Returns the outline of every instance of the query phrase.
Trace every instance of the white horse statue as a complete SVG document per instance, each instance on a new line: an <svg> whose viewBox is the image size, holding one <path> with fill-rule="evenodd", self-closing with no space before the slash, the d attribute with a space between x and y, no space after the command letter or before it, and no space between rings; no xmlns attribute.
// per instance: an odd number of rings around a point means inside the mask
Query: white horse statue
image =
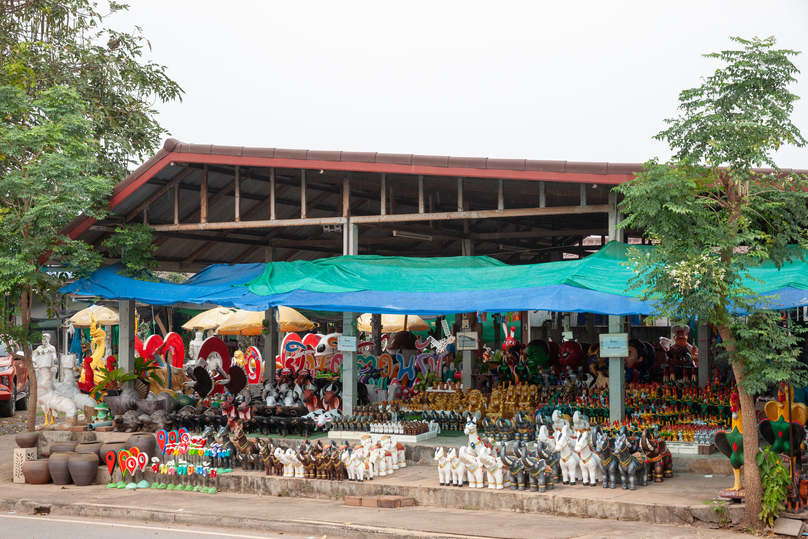
<svg viewBox="0 0 808 539"><path fill-rule="evenodd" d="M537 442L543 442L550 453L555 452L555 439L549 435L549 432L546 426L542 425L539 430L539 433L536 439Z"/></svg>
<svg viewBox="0 0 808 539"><path fill-rule="evenodd" d="M479 411L475 416L471 416L468 420L463 432L468 436L468 451L476 456L480 456L483 448L486 444L486 440L480 439L477 429L477 421L480 415Z"/></svg>
<svg viewBox="0 0 808 539"><path fill-rule="evenodd" d="M510 477L500 458L494 454L490 448L485 447L479 459L486 471L488 486L489 489L501 490L505 487L510 487Z"/></svg>
<svg viewBox="0 0 808 539"><path fill-rule="evenodd" d="M554 435L562 431L565 427L569 428L570 424L568 420L564 419L560 411L556 409L551 416L553 425Z"/></svg>
<svg viewBox="0 0 808 539"><path fill-rule="evenodd" d="M463 445L460 449L458 456L461 462L465 465L470 488L484 488L485 484L484 473L484 469L478 456L467 447Z"/></svg>
<svg viewBox="0 0 808 539"><path fill-rule="evenodd" d="M438 465L439 482L440 486L450 485L452 480L451 464L444 453L443 447L439 446L435 449L434 459Z"/></svg>
<svg viewBox="0 0 808 539"><path fill-rule="evenodd" d="M289 454L280 447L276 447L274 454L275 458L282 464L283 468L283 477L294 477L294 470L291 458L287 455Z"/></svg>
<svg viewBox="0 0 808 539"><path fill-rule="evenodd" d="M394 439L391 437L386 435L381 437L382 446L385 450L385 458L390 460L388 461L390 473L394 470L399 469L398 460L398 453Z"/></svg>
<svg viewBox="0 0 808 539"><path fill-rule="evenodd" d="M455 486L462 487L466 479L466 468L464 463L459 458L457 454L457 448L451 447L447 454L447 459L449 460L451 467L452 480Z"/></svg>
<svg viewBox="0 0 808 539"><path fill-rule="evenodd" d="M560 466L564 485L575 485L577 474L580 467L580 457L573 451L571 445L572 436L568 425L561 431L556 433L554 437L556 449L559 453L560 459Z"/></svg>
<svg viewBox="0 0 808 539"><path fill-rule="evenodd" d="M371 455L371 460L374 465L374 476L378 476L382 477L387 475L386 462L384 458L384 450L381 446L377 445L372 448Z"/></svg>
<svg viewBox="0 0 808 539"><path fill-rule="evenodd" d="M598 480L601 476L601 464L600 459L593 450L589 431L585 430L579 434L576 443L574 450L578 455L580 459L580 468L583 484L585 486L596 486Z"/></svg>

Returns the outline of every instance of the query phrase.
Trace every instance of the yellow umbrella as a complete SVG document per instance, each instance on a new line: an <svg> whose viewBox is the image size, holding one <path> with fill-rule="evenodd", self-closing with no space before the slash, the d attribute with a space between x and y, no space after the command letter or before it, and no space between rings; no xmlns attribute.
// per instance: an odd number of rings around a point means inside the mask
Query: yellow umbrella
<svg viewBox="0 0 808 539"><path fill-rule="evenodd" d="M215 329L221 325L223 321L233 313L233 309L222 307L215 307L215 308L205 311L195 316L182 326L183 329L190 330L198 329L203 330Z"/></svg>
<svg viewBox="0 0 808 539"><path fill-rule="evenodd" d="M95 315L95 319L98 326L110 326L119 324L119 312L117 308L110 308L98 305L93 305L78 312L70 318L70 322L72 322L74 327L83 329L90 327L91 321L91 316Z"/></svg>
<svg viewBox="0 0 808 539"><path fill-rule="evenodd" d="M226 335L261 335L263 327L263 321L265 317L264 311L253 311L237 310L225 319L216 331L217 334ZM278 313L277 320L280 326L280 330L284 332L291 332L311 330L315 327L315 324L293 309L286 307L278 307Z"/></svg>
<svg viewBox="0 0 808 539"><path fill-rule="evenodd" d="M403 330L405 315L393 314L381 314L382 328L382 333L395 333ZM432 327L417 315L407 315L407 329L410 331L427 331ZM362 315L358 318L358 330L366 332L371 332L371 314L367 313Z"/></svg>

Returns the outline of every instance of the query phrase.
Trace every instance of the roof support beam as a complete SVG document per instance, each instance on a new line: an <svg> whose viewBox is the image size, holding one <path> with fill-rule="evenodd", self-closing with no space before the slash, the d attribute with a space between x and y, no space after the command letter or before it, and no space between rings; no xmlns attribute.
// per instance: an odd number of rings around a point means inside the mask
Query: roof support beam
<svg viewBox="0 0 808 539"><path fill-rule="evenodd" d="M147 208L166 193L173 187L182 181L186 177L194 171L194 169L185 169L178 174L134 210L126 216L125 220L129 221L139 214L141 212Z"/></svg>
<svg viewBox="0 0 808 539"><path fill-rule="evenodd" d="M306 170L301 168L300 193L300 197L301 219L306 219L307 215L306 192Z"/></svg>
<svg viewBox="0 0 808 539"><path fill-rule="evenodd" d="M425 213L424 200L424 175L418 175L418 213Z"/></svg>
<svg viewBox="0 0 808 539"><path fill-rule="evenodd" d="M234 221L238 223L241 219L240 212L240 167L236 165L235 170L235 174L234 181L235 185L234 206Z"/></svg>
<svg viewBox="0 0 808 539"><path fill-rule="evenodd" d="M380 200L381 206L380 215L386 215L387 211L387 202L386 179L386 173L381 173L381 179Z"/></svg>
<svg viewBox="0 0 808 539"><path fill-rule="evenodd" d="M206 223L208 215L208 204L207 181L207 166L205 166L202 171L201 175L200 192L200 223Z"/></svg>
<svg viewBox="0 0 808 539"><path fill-rule="evenodd" d="M276 217L276 194L275 173L275 169L273 166L270 170L270 219L275 221Z"/></svg>

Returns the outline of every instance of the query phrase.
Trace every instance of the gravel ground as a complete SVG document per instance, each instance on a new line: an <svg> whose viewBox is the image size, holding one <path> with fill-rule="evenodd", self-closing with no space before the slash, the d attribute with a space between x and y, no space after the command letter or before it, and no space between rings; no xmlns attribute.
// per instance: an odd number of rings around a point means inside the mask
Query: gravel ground
<svg viewBox="0 0 808 539"><path fill-rule="evenodd" d="M25 430L27 425L27 416L28 410L24 411L17 411L13 417L9 418L0 418L0 435L16 434ZM39 425L43 424L45 419L44 415L37 415L37 419L36 424Z"/></svg>

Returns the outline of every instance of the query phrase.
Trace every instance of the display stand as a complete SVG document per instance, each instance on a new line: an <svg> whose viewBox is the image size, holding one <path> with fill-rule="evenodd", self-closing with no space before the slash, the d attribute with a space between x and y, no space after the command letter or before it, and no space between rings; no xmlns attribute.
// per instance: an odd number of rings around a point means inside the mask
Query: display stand
<svg viewBox="0 0 808 539"><path fill-rule="evenodd" d="M341 440L359 440L366 435L370 435L374 443L379 442L383 436L395 437L397 442L404 443L415 443L420 442L437 437L437 431L431 431L417 435L396 435L372 433L361 431L332 431L327 434L330 439Z"/></svg>

